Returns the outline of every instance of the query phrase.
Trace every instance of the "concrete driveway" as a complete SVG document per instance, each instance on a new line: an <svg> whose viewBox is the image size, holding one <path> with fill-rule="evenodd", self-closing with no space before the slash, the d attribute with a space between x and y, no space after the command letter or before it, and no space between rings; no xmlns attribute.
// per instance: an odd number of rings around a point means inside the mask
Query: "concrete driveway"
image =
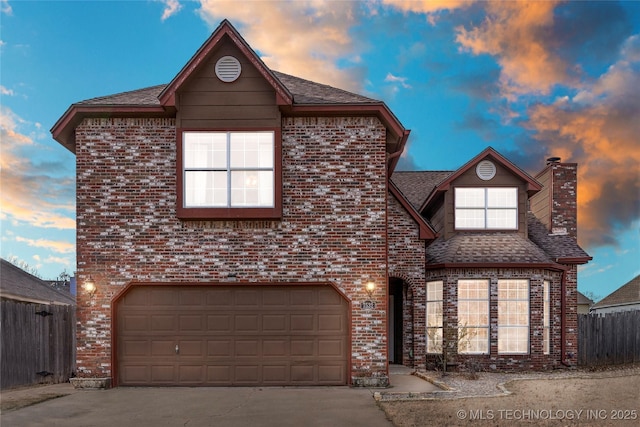
<svg viewBox="0 0 640 427"><path fill-rule="evenodd" d="M2 414L0 420L1 427L52 426L74 427L103 426L107 427L184 426L194 427L205 426L339 426L388 427L392 425L372 397L374 390L336 387L280 388L128 388L123 387L106 390L82 391Z"/></svg>

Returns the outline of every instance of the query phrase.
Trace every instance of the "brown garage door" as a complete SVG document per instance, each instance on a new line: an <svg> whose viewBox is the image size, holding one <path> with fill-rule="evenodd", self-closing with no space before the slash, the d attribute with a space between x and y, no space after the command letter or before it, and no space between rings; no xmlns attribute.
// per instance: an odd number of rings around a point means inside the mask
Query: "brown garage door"
<svg viewBox="0 0 640 427"><path fill-rule="evenodd" d="M133 286L117 303L117 372L119 385L241 386L264 385L343 385L347 383L348 326L348 304L331 286L280 286L273 285L251 286Z"/></svg>

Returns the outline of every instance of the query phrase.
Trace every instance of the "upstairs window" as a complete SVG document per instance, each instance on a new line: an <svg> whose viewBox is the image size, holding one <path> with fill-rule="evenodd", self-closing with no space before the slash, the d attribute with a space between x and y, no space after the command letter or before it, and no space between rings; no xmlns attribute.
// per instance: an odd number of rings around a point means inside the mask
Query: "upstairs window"
<svg viewBox="0 0 640 427"><path fill-rule="evenodd" d="M181 135L178 160L180 165L178 208L178 216L184 218L257 218L277 217L280 213L279 193L278 154L275 131L246 132L242 131L183 131Z"/></svg>
<svg viewBox="0 0 640 427"><path fill-rule="evenodd" d="M460 230L477 230L488 229L517 230L518 226L518 189L514 187L504 188L472 188L456 187L455 192L455 229Z"/></svg>

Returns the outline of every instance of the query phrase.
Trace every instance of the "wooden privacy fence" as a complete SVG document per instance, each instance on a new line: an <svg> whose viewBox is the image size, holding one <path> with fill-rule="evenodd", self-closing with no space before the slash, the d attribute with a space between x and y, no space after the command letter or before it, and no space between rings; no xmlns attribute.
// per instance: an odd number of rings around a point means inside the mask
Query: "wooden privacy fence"
<svg viewBox="0 0 640 427"><path fill-rule="evenodd" d="M601 314L578 314L578 363L582 366L623 364L640 362L640 310L616 312Z"/></svg>
<svg viewBox="0 0 640 427"><path fill-rule="evenodd" d="M26 303L3 299L0 304L0 366L0 388L4 389L17 386L44 383L59 383L68 381L75 369L75 327L76 319L75 306L63 305L50 305Z"/></svg>

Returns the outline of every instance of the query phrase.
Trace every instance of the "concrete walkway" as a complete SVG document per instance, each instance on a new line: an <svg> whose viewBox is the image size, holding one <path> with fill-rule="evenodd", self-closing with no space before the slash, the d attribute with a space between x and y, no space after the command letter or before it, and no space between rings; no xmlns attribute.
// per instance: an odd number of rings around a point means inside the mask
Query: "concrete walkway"
<svg viewBox="0 0 640 427"><path fill-rule="evenodd" d="M425 392L439 389L430 383L412 375L409 368L393 366L390 370L391 389L372 389L341 387L316 387L158 388L140 388L124 387L107 390L77 391L69 383L2 392L3 407L13 399L29 399L39 394L44 397L59 395L66 395L19 409L4 411L0 416L1 427L44 426L84 427L89 426L104 427L189 426L339 426L388 427L392 426L373 398L374 393Z"/></svg>

